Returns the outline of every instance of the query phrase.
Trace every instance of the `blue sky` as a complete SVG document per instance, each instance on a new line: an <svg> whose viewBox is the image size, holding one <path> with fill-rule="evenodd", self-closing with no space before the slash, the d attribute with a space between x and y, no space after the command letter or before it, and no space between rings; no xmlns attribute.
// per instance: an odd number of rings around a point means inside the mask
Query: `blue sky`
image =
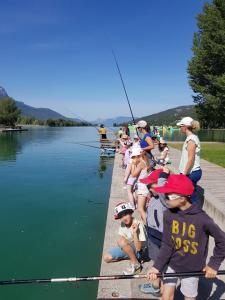
<svg viewBox="0 0 225 300"><path fill-rule="evenodd" d="M135 116L143 116L173 107L192 103L192 92L189 88L186 69L188 60L191 56L193 33L197 30L196 23L196 14L201 12L204 1L176 0L82 0L44 0L32 1L2 0L0 12L0 86L4 87L12 97L35 107L49 107L68 116L77 115L89 120L93 120L99 117L112 117L130 114L125 100L120 80L117 73L111 52L111 47L115 49L124 78Z"/></svg>

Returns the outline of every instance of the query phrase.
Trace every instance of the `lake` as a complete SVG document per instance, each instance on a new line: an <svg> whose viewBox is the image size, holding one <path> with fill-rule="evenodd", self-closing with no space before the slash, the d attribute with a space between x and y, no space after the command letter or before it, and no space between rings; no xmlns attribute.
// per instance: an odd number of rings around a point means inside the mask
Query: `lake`
<svg viewBox="0 0 225 300"><path fill-rule="evenodd" d="M0 227L1 245L0 249L1 265L1 279L11 279L83 276L99 274L105 226L111 179L113 160L100 160L98 149L74 144L78 142L98 146L98 134L95 128L78 127L68 128L57 128L37 127L25 132L9 134L0 134L0 188L1 194ZM96 299L97 289L97 281L92 283L68 284L59 284L12 286L0 286L1 299L8 300L34 300L85 299L92 300Z"/></svg>

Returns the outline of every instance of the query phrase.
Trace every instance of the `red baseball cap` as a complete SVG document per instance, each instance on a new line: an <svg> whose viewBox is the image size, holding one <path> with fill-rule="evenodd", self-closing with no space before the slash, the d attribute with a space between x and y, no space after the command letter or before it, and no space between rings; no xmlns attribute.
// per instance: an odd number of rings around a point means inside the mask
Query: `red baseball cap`
<svg viewBox="0 0 225 300"><path fill-rule="evenodd" d="M157 183L158 180L160 175L162 172L162 170L160 169L156 169L158 170L154 170L153 173L152 171L148 177L141 179L140 180L141 183L148 185L148 184Z"/></svg>
<svg viewBox="0 0 225 300"><path fill-rule="evenodd" d="M186 176L182 174L176 175L173 174L169 176L168 180L163 187L156 187L154 190L158 193L162 193L166 194L173 193L182 195L189 196L194 192L194 187L192 181Z"/></svg>

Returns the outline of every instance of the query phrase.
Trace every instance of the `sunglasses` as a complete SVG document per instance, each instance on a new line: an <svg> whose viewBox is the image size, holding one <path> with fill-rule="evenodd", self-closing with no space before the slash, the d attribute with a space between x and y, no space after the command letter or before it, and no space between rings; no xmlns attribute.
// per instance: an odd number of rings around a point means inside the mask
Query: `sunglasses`
<svg viewBox="0 0 225 300"><path fill-rule="evenodd" d="M182 195L172 194L167 194L166 197L167 200L176 200L180 198L181 196Z"/></svg>

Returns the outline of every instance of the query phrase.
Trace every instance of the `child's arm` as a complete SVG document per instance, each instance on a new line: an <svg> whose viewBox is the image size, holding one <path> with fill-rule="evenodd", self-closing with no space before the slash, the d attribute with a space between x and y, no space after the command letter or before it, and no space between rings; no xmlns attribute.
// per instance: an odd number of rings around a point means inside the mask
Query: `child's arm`
<svg viewBox="0 0 225 300"><path fill-rule="evenodd" d="M215 246L214 249L213 254L210 258L208 265L206 267L206 272L208 268L213 269L215 271L217 271L218 270L222 262L225 258L225 232L223 232L215 222L207 215L207 222L205 226L205 229L206 233L213 237L215 242Z"/></svg>
<svg viewBox="0 0 225 300"><path fill-rule="evenodd" d="M135 163L132 163L131 169L131 173L132 177L138 177L140 174L144 166L143 163L139 163L137 166Z"/></svg>
<svg viewBox="0 0 225 300"><path fill-rule="evenodd" d="M141 250L142 246L142 242L140 241L138 236L139 226L137 223L133 223L132 226L133 236L134 240L134 244L137 252Z"/></svg>

